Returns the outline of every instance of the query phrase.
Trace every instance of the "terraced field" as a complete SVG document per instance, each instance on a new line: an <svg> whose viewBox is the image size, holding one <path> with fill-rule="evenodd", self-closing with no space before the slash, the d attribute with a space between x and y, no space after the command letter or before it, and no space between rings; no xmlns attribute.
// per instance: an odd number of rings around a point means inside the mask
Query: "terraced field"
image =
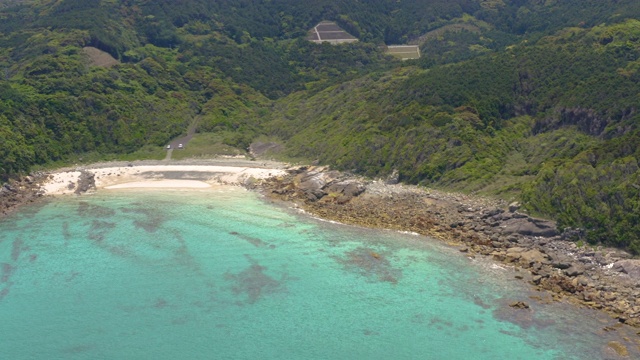
<svg viewBox="0 0 640 360"><path fill-rule="evenodd" d="M322 21L312 29L309 32L307 39L310 41L317 43L328 42L332 44L348 43L353 42L357 42L358 39L345 31L338 25L334 22L326 21Z"/></svg>
<svg viewBox="0 0 640 360"><path fill-rule="evenodd" d="M419 59L421 55L420 52L419 46L415 45L391 45L387 47L387 53L394 56L403 59L401 60L414 59Z"/></svg>

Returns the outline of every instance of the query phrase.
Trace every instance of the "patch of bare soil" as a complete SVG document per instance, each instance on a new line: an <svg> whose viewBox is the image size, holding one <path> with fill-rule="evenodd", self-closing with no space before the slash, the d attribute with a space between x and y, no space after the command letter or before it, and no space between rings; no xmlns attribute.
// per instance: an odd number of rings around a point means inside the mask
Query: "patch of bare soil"
<svg viewBox="0 0 640 360"><path fill-rule="evenodd" d="M255 142L250 145L250 151L251 155L255 157L259 157L264 155L270 152L275 153L281 152L284 148L282 144L271 142Z"/></svg>
<svg viewBox="0 0 640 360"><path fill-rule="evenodd" d="M91 66L110 67L114 65L119 64L119 61L113 57L108 53L94 47L84 47L83 50L89 58Z"/></svg>

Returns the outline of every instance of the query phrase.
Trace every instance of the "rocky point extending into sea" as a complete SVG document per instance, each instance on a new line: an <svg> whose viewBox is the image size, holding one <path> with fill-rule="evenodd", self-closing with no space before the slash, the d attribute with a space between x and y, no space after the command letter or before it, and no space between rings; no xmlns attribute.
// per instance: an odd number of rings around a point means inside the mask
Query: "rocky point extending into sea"
<svg viewBox="0 0 640 360"><path fill-rule="evenodd" d="M542 291L538 299L549 298L569 301L579 305L605 311L622 323L640 328L640 261L623 251L615 249L577 245L573 240L582 235L580 230L570 229L559 231L553 221L534 218L521 211L519 204L460 194L455 194L396 183L398 179L371 180L321 167L302 166L289 169L287 176L270 178L259 186L269 198L293 202L298 207L316 216L341 223L412 232L437 238L457 247L467 257L484 256L491 257L494 261L512 266L519 270L516 276ZM528 307L525 302L512 304L526 311Z"/></svg>
<svg viewBox="0 0 640 360"><path fill-rule="evenodd" d="M0 217L7 215L22 205L34 202L42 197L44 193L41 187L43 183L48 178L48 174L41 172L36 172L18 179L13 179L0 186Z"/></svg>

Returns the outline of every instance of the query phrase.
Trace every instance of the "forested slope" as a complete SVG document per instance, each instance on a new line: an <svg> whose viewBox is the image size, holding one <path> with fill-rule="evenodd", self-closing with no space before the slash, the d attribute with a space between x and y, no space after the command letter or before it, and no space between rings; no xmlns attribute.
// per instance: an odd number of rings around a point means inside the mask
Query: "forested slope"
<svg viewBox="0 0 640 360"><path fill-rule="evenodd" d="M456 64L436 67L426 70L407 68L391 73L376 74L336 86L310 97L302 93L291 96L277 103L271 129L273 134L287 140L289 155L317 159L345 170L351 170L373 176L384 176L398 169L401 181L522 199L529 210L559 219L560 225L590 229L589 239L629 247L640 253L639 180L640 139L638 110L640 50L640 21L630 20L617 25L566 29L538 41L535 45L523 44L512 46L509 50Z"/></svg>
<svg viewBox="0 0 640 360"><path fill-rule="evenodd" d="M259 118L270 100L304 88L318 88L362 75L373 69L387 68L393 64L375 44L361 42L348 47L316 46L301 39L259 41L249 36L236 36L233 25L224 25L215 21L225 12L217 13L216 3L194 1L185 3L132 1L126 2L65 0L58 2L45 1L7 2L0 14L0 66L2 70L0 81L0 179L25 171L35 164L44 164L87 152L102 153L128 153L147 145L160 146L184 131L197 116L200 131L231 131L239 134L228 139L230 144L245 148L261 126ZM87 46L97 47L121 60L120 64L108 68L94 67L82 49ZM241 14L231 20L247 20ZM249 30L258 31L261 25L256 24Z"/></svg>
<svg viewBox="0 0 640 360"><path fill-rule="evenodd" d="M418 0L414 1L292 0L181 0L0 0L0 180L28 172L33 166L68 161L90 154L98 158L160 147L197 120L197 131L223 134L225 144L244 149L258 136L268 136L285 144L287 156L298 157L373 176L384 176L398 169L402 181L522 200L530 211L558 219L561 226L586 227L591 241L619 245L640 253L638 154L640 139L638 120L640 52L640 2L633 0ZM321 20L333 20L361 41L339 46L304 41L307 31ZM403 63L385 55L383 46L406 43L420 44L422 59ZM106 67L94 66L85 49L93 46L112 55L119 63Z"/></svg>

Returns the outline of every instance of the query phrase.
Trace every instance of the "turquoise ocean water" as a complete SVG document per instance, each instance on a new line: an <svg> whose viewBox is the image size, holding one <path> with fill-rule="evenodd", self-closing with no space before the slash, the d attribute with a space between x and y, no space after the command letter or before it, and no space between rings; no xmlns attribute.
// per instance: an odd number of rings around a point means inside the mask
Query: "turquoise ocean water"
<svg viewBox="0 0 640 360"><path fill-rule="evenodd" d="M225 187L211 191L104 191L89 196L61 198L30 207L0 221L0 352L2 359L590 359L607 358L607 336L601 329L612 321L597 314L562 304L542 305L530 299L527 287L513 279L514 273L478 260L469 260L453 249L426 238L392 232L368 230L324 222L264 202L256 193ZM529 302L532 310L516 310L506 305L515 299Z"/></svg>

